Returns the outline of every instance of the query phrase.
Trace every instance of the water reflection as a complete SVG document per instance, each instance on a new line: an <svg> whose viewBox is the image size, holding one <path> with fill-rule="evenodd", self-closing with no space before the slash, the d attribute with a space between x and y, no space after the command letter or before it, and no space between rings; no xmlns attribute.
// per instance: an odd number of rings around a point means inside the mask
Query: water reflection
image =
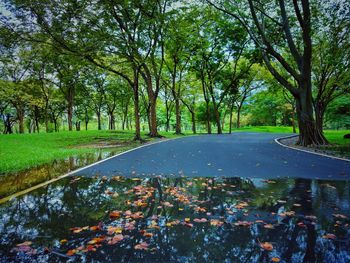
<svg viewBox="0 0 350 263"><path fill-rule="evenodd" d="M72 156L61 160L56 160L51 163L43 165L23 171L17 173L4 175L0 175L0 199L7 196L43 182L47 181L58 176L87 165L100 160L107 158L116 154L121 151L119 148L110 148L106 149L100 148L94 152L82 154L76 156Z"/></svg>
<svg viewBox="0 0 350 263"><path fill-rule="evenodd" d="M0 262L23 261L53 262L72 261L105 261L110 262L123 261L162 262L166 261L197 262L211 261L228 262L350 262L349 218L350 192L349 181L325 181L301 179L267 180L239 178L147 178L142 179L115 177L110 179L75 177L64 179L25 196L0 205Z"/></svg>

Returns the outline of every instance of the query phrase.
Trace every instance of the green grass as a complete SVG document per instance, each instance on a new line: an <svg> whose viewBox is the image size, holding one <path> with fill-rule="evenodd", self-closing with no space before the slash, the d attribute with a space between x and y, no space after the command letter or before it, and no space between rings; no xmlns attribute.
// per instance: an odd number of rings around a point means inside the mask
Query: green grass
<svg viewBox="0 0 350 263"><path fill-rule="evenodd" d="M63 159L67 157L96 151L93 147L76 147L88 144L96 143L100 141L109 141L121 144L121 152L135 147L139 145L139 143L133 141L134 132L130 131L91 131L70 132L66 131L55 133L23 134L0 135L0 174L16 172L50 162L57 159ZM168 138L172 138L177 137L172 133L160 133ZM149 140L145 134L143 134L143 138Z"/></svg>
<svg viewBox="0 0 350 263"><path fill-rule="evenodd" d="M234 129L231 131L236 132L262 132L281 133L292 133L293 131L292 127L282 126L249 126L245 127L242 127L238 129Z"/></svg>
<svg viewBox="0 0 350 263"><path fill-rule="evenodd" d="M349 145L350 143L350 139L344 139L343 136L350 133L350 130L325 130L324 133L326 137L329 141L330 143L340 145Z"/></svg>

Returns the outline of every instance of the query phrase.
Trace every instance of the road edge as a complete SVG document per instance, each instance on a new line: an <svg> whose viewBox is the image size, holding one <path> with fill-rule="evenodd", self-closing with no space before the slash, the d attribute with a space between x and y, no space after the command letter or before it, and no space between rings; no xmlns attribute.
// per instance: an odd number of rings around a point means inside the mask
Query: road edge
<svg viewBox="0 0 350 263"><path fill-rule="evenodd" d="M66 177L74 175L74 174L79 172L96 165L102 163L115 157L117 157L133 151L142 148L152 145L161 143L169 141L192 136L197 136L195 135L189 135L187 136L174 138L164 139L160 139L160 140L144 144L137 147L114 155L106 158L104 159L90 164L64 174L57 177L36 185L23 190L13 194L0 199L0 204L6 203L6 202L35 190L45 186L62 179Z"/></svg>
<svg viewBox="0 0 350 263"><path fill-rule="evenodd" d="M343 161L350 162L350 159L343 158L330 155L325 154L312 151L309 151L304 149L300 149L296 147L289 146L282 143L280 140L291 138L298 136L300 136L297 134L295 135L291 135L283 137L275 138L274 141L281 146L287 148L292 149L298 151L304 152L316 155L321 156L328 158L335 159Z"/></svg>

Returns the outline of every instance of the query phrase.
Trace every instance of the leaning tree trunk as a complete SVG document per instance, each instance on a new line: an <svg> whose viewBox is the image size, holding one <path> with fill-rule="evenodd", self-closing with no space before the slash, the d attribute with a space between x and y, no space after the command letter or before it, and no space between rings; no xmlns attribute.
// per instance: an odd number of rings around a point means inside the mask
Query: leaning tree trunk
<svg viewBox="0 0 350 263"><path fill-rule="evenodd" d="M314 145L324 145L329 143L322 133L318 128L314 119L313 114L312 99L310 89L304 88L306 89L302 89L299 95L296 100L296 109L298 118L299 134L299 139L298 144L303 146Z"/></svg>

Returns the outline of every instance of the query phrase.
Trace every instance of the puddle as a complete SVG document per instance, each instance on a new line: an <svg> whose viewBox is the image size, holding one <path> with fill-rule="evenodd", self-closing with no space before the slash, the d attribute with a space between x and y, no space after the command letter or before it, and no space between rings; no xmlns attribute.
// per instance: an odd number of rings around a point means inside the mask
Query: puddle
<svg viewBox="0 0 350 263"><path fill-rule="evenodd" d="M328 181L301 179L283 179L273 180L238 178L125 178L121 177L103 178L69 177L0 205L0 262L95 262L99 261L114 262L254 262L350 262L350 181Z"/></svg>
<svg viewBox="0 0 350 263"><path fill-rule="evenodd" d="M92 153L87 153L74 156L59 160L56 160L51 163L43 165L23 171L16 173L8 174L4 175L0 175L0 199L25 189L27 189L38 184L52 179L76 169L98 161L109 157L121 152L121 148L109 148L107 149L96 149L96 151Z"/></svg>

